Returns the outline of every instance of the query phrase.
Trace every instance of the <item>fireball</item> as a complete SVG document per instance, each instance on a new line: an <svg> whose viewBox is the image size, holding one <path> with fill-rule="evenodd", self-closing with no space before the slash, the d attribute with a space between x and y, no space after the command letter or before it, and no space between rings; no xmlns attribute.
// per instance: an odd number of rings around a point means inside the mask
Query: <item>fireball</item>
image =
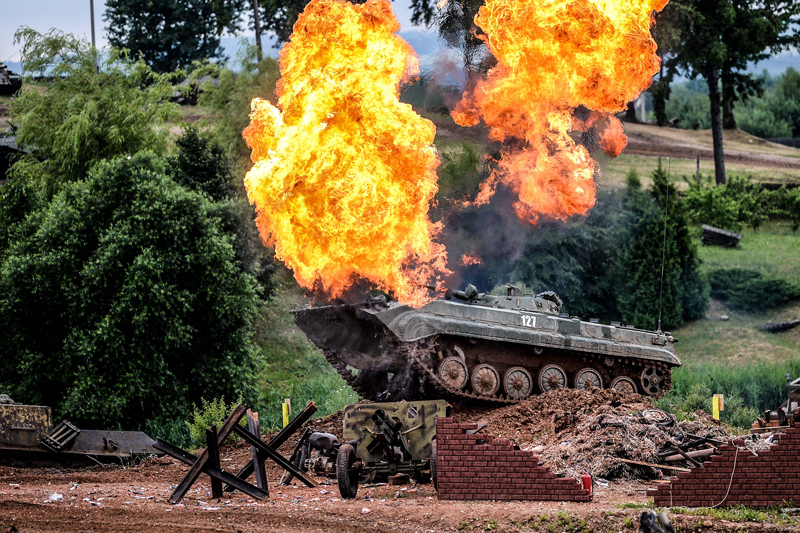
<svg viewBox="0 0 800 533"><path fill-rule="evenodd" d="M576 142L570 133L594 126L600 135L600 147L612 156L618 155L627 143L621 124L612 114L623 110L628 103L649 86L661 63L650 31L654 11L662 10L667 0L487 0L474 21L485 33L485 42L498 63L465 95L452 114L457 123L468 127L483 120L490 129L490 138L503 143L500 160L492 174L482 185L476 203L487 203L501 182L515 191L519 197L514 206L519 217L534 223L542 216L563 219L586 212L594 205L596 189L594 179L599 169L586 147ZM579 105L591 111L588 119L576 117Z"/></svg>
<svg viewBox="0 0 800 533"><path fill-rule="evenodd" d="M442 226L431 222L427 214L437 189L436 169L440 163L433 145L435 126L398 100L400 84L418 74L418 59L411 47L396 34L400 27L388 0L371 0L359 6L342 0L312 0L298 19L289 43L281 51L277 106L259 97L252 101L251 124L243 131L254 165L244 179L249 199L256 207L256 220L263 242L275 247L276 256L290 268L301 286L321 289L329 297L340 297L358 280L366 280L412 305L422 305L430 298L424 284L439 284L447 273L445 247L434 241Z"/></svg>

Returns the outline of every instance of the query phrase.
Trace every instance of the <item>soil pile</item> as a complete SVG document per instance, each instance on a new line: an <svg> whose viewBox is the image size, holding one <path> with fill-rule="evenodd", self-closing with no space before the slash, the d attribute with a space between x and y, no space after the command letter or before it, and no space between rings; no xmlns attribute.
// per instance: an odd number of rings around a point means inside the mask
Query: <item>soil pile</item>
<svg viewBox="0 0 800 533"><path fill-rule="evenodd" d="M621 462L620 458L651 463L659 462L658 452L666 446L690 441L697 437L709 437L724 441L734 434L731 429L702 412L696 412L697 420L677 422L666 426L651 423L636 413L653 407L649 400L637 394L623 393L611 389L593 390L560 389L527 399L517 404L493 410L470 408L454 409L454 418L460 422L487 422L483 433L491 436L508 438L523 449L535 449L542 462L554 471L577 478L585 470L597 477L616 479L653 478L656 474L655 469ZM769 446L754 439L747 444L755 450Z"/></svg>

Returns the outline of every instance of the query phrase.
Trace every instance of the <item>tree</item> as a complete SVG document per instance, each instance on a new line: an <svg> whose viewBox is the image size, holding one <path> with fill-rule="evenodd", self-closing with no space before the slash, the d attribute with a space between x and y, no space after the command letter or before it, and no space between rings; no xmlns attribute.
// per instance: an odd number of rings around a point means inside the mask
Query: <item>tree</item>
<svg viewBox="0 0 800 533"><path fill-rule="evenodd" d="M660 166L653 174L654 183L650 191L644 191L634 182L629 182L625 201L629 219L629 229L619 255L618 271L626 274L617 291L618 304L623 320L651 330L658 328L660 309L662 330L672 328L688 320L701 317L708 304L708 285L699 273L699 260L696 247L692 242L683 202L674 186L669 184L667 173Z"/></svg>
<svg viewBox="0 0 800 533"><path fill-rule="evenodd" d="M723 115L728 126L735 127L733 111L735 101L759 94L761 90L760 81L744 72L749 61L757 61L800 42L800 37L793 29L800 21L800 3L793 0L672 0L656 18L658 24L668 28L655 33L663 54L662 79L658 82L669 84L676 73L682 73L692 78L702 76L708 81L712 133L714 149L716 182L721 185L726 181L722 135ZM669 98L669 92L662 87L653 94L659 99ZM663 100L655 104L656 110L663 109ZM666 118L662 115L658 118L660 123Z"/></svg>
<svg viewBox="0 0 800 533"><path fill-rule="evenodd" d="M53 29L44 35L24 26L15 35L15 43L22 43L21 55L26 75L45 74L53 78L46 91L24 91L11 101L9 112L10 121L18 126L17 135L20 144L35 148L36 154L25 157L11 168L11 175L22 170L21 164L27 167L26 174L38 184L37 190L46 197L51 196L61 183L83 178L91 166L99 160L149 150L159 153L166 152L169 132L159 126L178 113L176 105L167 102L173 91L170 78L153 72L143 61L130 59L125 53L113 50L107 54L97 54L87 42Z"/></svg>
<svg viewBox="0 0 800 533"><path fill-rule="evenodd" d="M113 47L127 49L142 56L149 65L158 72L167 72L188 66L195 60L223 58L223 51L220 45L220 36L226 31L235 34L239 29L240 19L244 11L250 9L247 0L152 0L145 2L134 0L107 0L104 19L107 23L108 38Z"/></svg>
<svg viewBox="0 0 800 533"><path fill-rule="evenodd" d="M188 127L183 136L175 141L179 152L169 160L169 174L176 182L190 190L204 194L215 202L219 202L219 215L222 229L232 236L238 264L258 281L260 294L265 301L272 295L274 287L273 273L275 269L274 252L262 244L256 226L253 222L255 215L254 209L242 194L237 194L230 168L230 157L217 142L211 139L201 136L195 127Z"/></svg>
<svg viewBox="0 0 800 533"><path fill-rule="evenodd" d="M200 398L233 397L239 392L252 401L254 393L248 379L252 371L252 322L258 303L253 280L237 263L232 237L221 229L220 206L205 196L185 189L167 177L163 161L145 153L98 164L85 180L66 183L47 206L26 217L0 267L0 388L19 401L52 405L58 417L67 415L78 424L135 427L149 419L168 420L187 412Z"/></svg>

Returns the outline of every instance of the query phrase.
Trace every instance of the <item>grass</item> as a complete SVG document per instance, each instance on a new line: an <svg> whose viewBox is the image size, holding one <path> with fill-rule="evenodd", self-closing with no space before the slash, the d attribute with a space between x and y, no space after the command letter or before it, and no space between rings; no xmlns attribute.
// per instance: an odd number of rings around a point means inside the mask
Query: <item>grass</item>
<svg viewBox="0 0 800 533"><path fill-rule="evenodd" d="M692 508L678 507L669 509L672 513L699 516L707 516L715 519L736 522L773 523L783 526L796 526L800 525L800 518L796 517L792 517L787 514L780 508L770 508L758 509L742 506L731 506L733 507L715 508Z"/></svg>
<svg viewBox="0 0 800 533"><path fill-rule="evenodd" d="M672 331L679 342L677 349L680 357L686 362L706 362L739 365L787 361L800 354L800 328L776 334L759 331L755 326L765 322L790 320L800 318L800 302L796 301L771 309L754 309L750 312L741 312L729 310L719 302L713 302L705 318L690 322ZM716 269L740 268L758 271L768 276L790 280L800 279L800 235L792 231L789 222L778 221L765 223L758 231L744 230L740 248L732 249L716 246L699 246L699 232L696 239L702 264L701 269L706 272ZM726 314L730 320L724 321L718 319Z"/></svg>
<svg viewBox="0 0 800 533"><path fill-rule="evenodd" d="M795 280L800 279L800 233L793 231L788 221L776 221L766 223L757 231L747 228L743 230L739 248L730 249L718 246L700 246L699 230L696 239L704 270L727 268L741 268L759 271L769 276Z"/></svg>

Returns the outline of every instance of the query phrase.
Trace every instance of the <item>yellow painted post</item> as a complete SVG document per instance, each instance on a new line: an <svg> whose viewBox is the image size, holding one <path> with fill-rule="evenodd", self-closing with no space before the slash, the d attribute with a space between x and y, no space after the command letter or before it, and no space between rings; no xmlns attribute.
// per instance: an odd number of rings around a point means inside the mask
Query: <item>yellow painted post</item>
<svg viewBox="0 0 800 533"><path fill-rule="evenodd" d="M282 404L283 423L283 427L287 426L289 422L289 406L286 402Z"/></svg>
<svg viewBox="0 0 800 533"><path fill-rule="evenodd" d="M720 399L719 397L715 395L712 399L713 415L712 415L714 419L719 420L720 416Z"/></svg>

